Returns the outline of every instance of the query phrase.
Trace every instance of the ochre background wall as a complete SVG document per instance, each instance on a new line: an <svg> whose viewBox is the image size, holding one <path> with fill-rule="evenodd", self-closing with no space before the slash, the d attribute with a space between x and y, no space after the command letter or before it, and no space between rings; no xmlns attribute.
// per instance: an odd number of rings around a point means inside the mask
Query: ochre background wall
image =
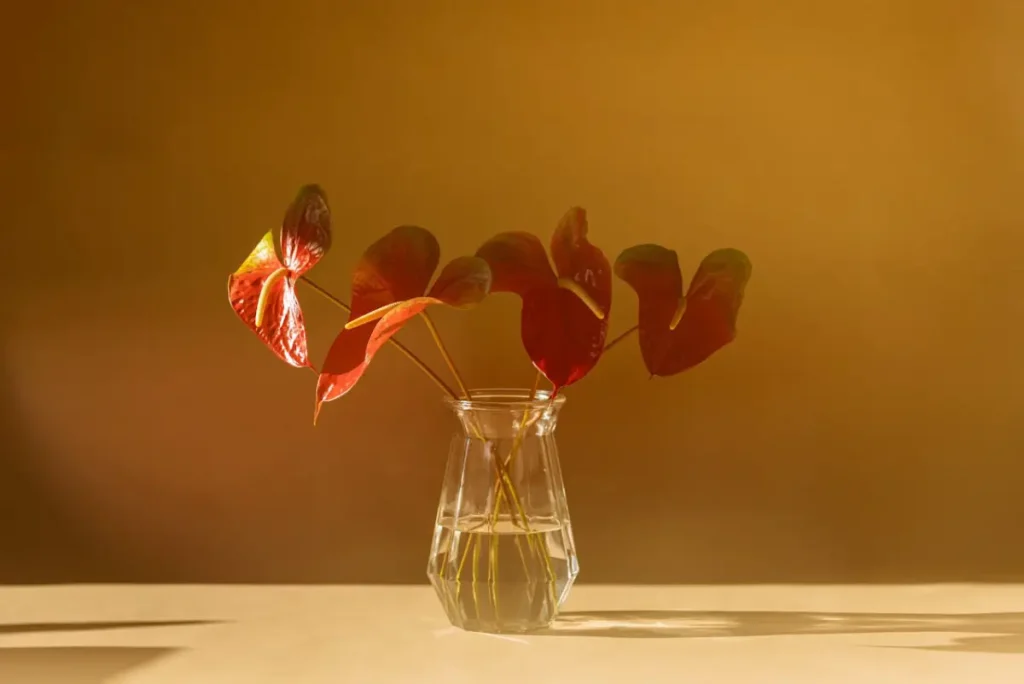
<svg viewBox="0 0 1024 684"><path fill-rule="evenodd" d="M318 182L328 190L335 216L336 246L313 276L345 297L357 253L393 225L416 222L436 232L448 257L471 251L497 230L528 229L547 237L563 210L576 203L589 209L593 237L611 257L633 242L659 241L679 250L687 274L711 248L732 245L748 251L755 265L736 342L692 373L649 382L634 341L617 349L568 394L559 440L585 582L998 580L1024 578L1024 294L1024 4L1014 0L559 2L294 1L39 2L4 13L2 300L0 304L0 580L421 582L449 434L454 426L434 387L393 350L384 350L360 386L311 425L313 377L276 361L230 313L225 278L280 216L301 183ZM518 300L501 295L474 312L435 315L465 373L475 386L526 385L533 377L518 339ZM303 289L314 355L321 359L342 318ZM616 283L611 334L631 325L637 308L631 291ZM441 368L424 330L412 325L401 337Z"/></svg>

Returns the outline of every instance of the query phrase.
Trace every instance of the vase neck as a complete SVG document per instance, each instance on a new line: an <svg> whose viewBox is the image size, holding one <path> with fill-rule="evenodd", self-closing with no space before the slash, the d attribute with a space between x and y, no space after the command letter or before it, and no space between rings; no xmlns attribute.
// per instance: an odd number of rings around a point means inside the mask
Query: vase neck
<svg viewBox="0 0 1024 684"><path fill-rule="evenodd" d="M458 418L466 435L473 439L492 440L549 435L554 431L560 409L566 399L561 395L552 397L550 392L545 390L536 391L516 389L483 389L470 391L470 399L449 400L450 405Z"/></svg>

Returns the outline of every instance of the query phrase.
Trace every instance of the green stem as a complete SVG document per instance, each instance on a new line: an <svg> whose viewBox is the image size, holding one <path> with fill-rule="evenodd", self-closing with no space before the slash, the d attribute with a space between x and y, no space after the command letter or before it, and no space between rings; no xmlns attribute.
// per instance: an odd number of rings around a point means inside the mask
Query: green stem
<svg viewBox="0 0 1024 684"><path fill-rule="evenodd" d="M606 352L618 344L639 329L639 325L634 325L616 337L605 346L603 352Z"/></svg>
<svg viewBox="0 0 1024 684"><path fill-rule="evenodd" d="M437 328L426 312L422 312L422 316L434 341L462 392L461 398L465 400L471 400L470 393L444 343ZM500 459L495 459L500 482L504 482L506 487L510 488L509 495L518 501L513 485L505 470L501 466ZM477 438L486 443L483 428L477 423L475 415L469 423L471 429ZM519 511L525 522L525 515L520 504Z"/></svg>
<svg viewBox="0 0 1024 684"><path fill-rule="evenodd" d="M462 393L462 398L469 400L471 395L446 346L436 326L425 310L421 315L438 349ZM530 530L526 514L507 470L502 465L500 455L495 458L496 474L496 484L502 497L507 490L509 500L515 503L523 529ZM493 585L496 581L497 565L497 553L496 538L492 538L492 544L489 550L488 582ZM477 421L474 415L468 422L470 429L481 442L486 443L484 431ZM452 550L450 538L444 554L439 575L443 578L450 559ZM458 599L460 587L461 568L465 560L465 553L470 550L467 545L455 576L456 582L456 599ZM492 599L494 603L494 610L497 611L497 601L496 586L492 586ZM497 514L492 522L491 528L493 532ZM478 545L474 552L474 561L479 550ZM516 514L510 510L514 524Z"/></svg>
<svg viewBox="0 0 1024 684"><path fill-rule="evenodd" d="M503 467L506 473L515 457L521 450L523 441L531 425L529 418L530 409L538 391L542 375L539 371L535 377L528 404L524 409L519 429L514 437L510 452L504 463ZM549 588L552 594L552 600L554 604L554 587L555 575L549 552L542 534L535 538L528 525L524 525L529 549L533 552L542 555L550 580ZM500 512L504 491L496 483L494 495L495 504L491 522L492 530L497 522ZM528 574L525 559L520 551L524 572ZM501 466L501 459L500 454L496 459L496 465ZM550 401L552 405L555 399L552 395ZM515 491L511 489L513 496ZM509 486L512 484L510 479Z"/></svg>
<svg viewBox="0 0 1024 684"><path fill-rule="evenodd" d="M438 330L426 311L420 313L434 341L457 384L460 389L463 398L470 399L470 393L465 384L461 375L457 369L452 358L443 342Z"/></svg>
<svg viewBox="0 0 1024 684"><path fill-rule="evenodd" d="M504 464L506 472L514 457L520 449L528 427L527 422L529 418L529 412L530 406L528 405L524 409L523 415L521 419L520 428L515 435L509 454L506 458ZM529 398L531 404L535 400L536 396L542 376L541 372L537 372ZM496 511L494 517L496 521L497 518L497 509L500 509L500 498L503 493L496 487L494 494L497 500Z"/></svg>

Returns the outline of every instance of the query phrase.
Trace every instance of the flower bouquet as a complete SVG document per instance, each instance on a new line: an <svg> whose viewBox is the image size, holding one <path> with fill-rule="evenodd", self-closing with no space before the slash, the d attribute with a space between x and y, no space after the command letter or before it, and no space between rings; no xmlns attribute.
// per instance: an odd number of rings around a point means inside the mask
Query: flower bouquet
<svg viewBox="0 0 1024 684"><path fill-rule="evenodd" d="M686 291L675 251L644 243L624 250L612 265L602 251L588 240L587 212L574 206L559 220L547 251L539 237L527 232L503 232L485 241L474 255L456 257L440 268L440 245L430 230L410 225L396 227L368 247L354 268L350 303L343 302L306 276L331 248L331 214L325 192L315 184L303 187L288 207L278 234L268 231L228 281L228 300L236 315L285 363L317 373L313 423L325 405L352 390L382 346L392 344L436 384L459 421L443 480L426 572L452 624L471 631L524 632L549 626L568 595L579 569L554 435L565 388L584 378L608 350L637 332L643 361L650 376L672 376L695 366L735 339L737 317L752 270L748 256L736 249L718 249L703 257ZM521 298L520 338L537 372L532 388L471 389L456 367L428 310L437 305L470 310L492 293L514 293ZM349 316L318 369L311 363L297 288L299 283L343 309ZM635 291L639 304L638 322L607 342L613 272ZM427 327L452 378L448 382L394 335L415 317Z"/></svg>

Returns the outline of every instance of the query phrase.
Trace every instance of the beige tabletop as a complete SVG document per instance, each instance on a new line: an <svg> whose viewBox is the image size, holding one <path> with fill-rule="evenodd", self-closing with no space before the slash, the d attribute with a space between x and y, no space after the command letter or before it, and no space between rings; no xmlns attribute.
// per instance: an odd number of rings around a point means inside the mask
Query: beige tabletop
<svg viewBox="0 0 1024 684"><path fill-rule="evenodd" d="M578 586L561 619L551 633L526 636L498 636L464 633L449 626L429 587L145 586L0 587L0 681L4 684L262 684L267 683L314 684L433 682L464 684L607 682L638 684L766 683L991 684L1024 682L1024 586L788 586L680 587Z"/></svg>

